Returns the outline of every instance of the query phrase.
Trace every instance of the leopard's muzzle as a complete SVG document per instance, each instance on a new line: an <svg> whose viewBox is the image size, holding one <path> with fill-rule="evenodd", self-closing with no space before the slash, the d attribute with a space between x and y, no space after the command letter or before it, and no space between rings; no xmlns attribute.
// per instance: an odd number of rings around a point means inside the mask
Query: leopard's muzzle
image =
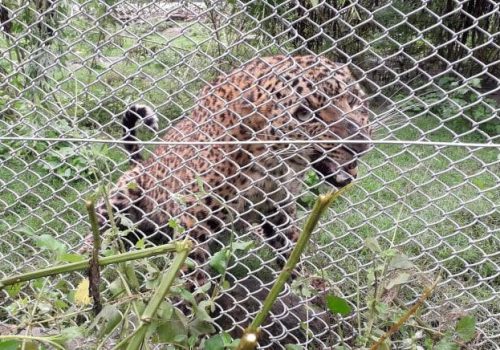
<svg viewBox="0 0 500 350"><path fill-rule="evenodd" d="M328 156L325 156L318 152L313 157L313 169L320 174L325 181L338 188L344 187L353 181L357 177L358 171L358 163L355 157L347 162L342 164ZM352 154L351 150L344 149L347 153Z"/></svg>

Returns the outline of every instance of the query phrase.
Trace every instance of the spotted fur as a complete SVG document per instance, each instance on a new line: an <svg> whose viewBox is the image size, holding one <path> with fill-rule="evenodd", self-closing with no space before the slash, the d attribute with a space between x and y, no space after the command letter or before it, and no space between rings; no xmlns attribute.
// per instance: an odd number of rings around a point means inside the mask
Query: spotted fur
<svg viewBox="0 0 500 350"><path fill-rule="evenodd" d="M188 142L183 145L162 145L157 147L149 158L143 161L137 154L137 148L128 147L137 163L119 179L109 198L115 211L127 216L135 225L135 231L126 238L133 242L145 235L155 243L162 243L172 236L171 219L175 219L198 244L191 257L201 266L206 266L209 252L207 242L221 232L230 229L258 232L263 240L275 249L277 256L285 256L298 235L296 223L296 200L301 190L302 178L306 171L313 169L328 182L338 187L344 186L357 176L357 158L368 150L368 143L337 144L331 143L299 145L278 143L274 141L347 139L370 140L369 116L364 93L346 66L315 56L286 57L274 56L256 59L227 75L222 75L202 90L192 113L169 126L162 138L166 141ZM103 202L98 207L102 231L109 227L108 214ZM200 141L234 141L234 144L204 145L191 144ZM149 118L151 113L134 107L130 110L144 118ZM238 141L267 141L267 144L237 144ZM136 126L129 124L124 133L135 140L135 135L129 132Z"/></svg>

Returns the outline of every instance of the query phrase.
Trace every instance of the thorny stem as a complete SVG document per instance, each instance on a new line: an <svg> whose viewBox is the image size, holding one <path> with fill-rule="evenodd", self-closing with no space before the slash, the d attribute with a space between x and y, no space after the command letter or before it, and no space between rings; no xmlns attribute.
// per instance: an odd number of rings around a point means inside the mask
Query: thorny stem
<svg viewBox="0 0 500 350"><path fill-rule="evenodd" d="M72 272L86 269L90 266L89 261L79 261L81 262L70 263L43 269L7 278L0 280L0 290L7 286L36 279L43 277L64 273ZM147 248L141 250L128 252L101 258L99 260L99 265L102 266L119 263L127 261L140 259L176 251L176 244L166 244L157 247Z"/></svg>
<svg viewBox="0 0 500 350"><path fill-rule="evenodd" d="M433 329L429 326L417 315L414 315L414 319L417 324L412 326L421 329L427 332L433 339L434 340L438 340L443 337L445 336L445 334L437 330ZM452 341L459 345L463 348L466 349L470 349L470 347L466 344L462 342L455 339L452 339ZM404 303L400 300L397 297L394 301L396 305L400 307L401 308L405 307Z"/></svg>
<svg viewBox="0 0 500 350"><path fill-rule="evenodd" d="M122 272L118 270L117 272L120 279L126 292L128 297L133 298L134 296L130 287L127 279ZM140 314L138 306L136 300L131 299L131 303L133 307L135 313L138 319L140 318Z"/></svg>
<svg viewBox="0 0 500 350"><path fill-rule="evenodd" d="M375 320L375 303L377 303L381 296L383 288L379 283L379 277L381 282L385 276L390 262L390 258L388 255L383 262L383 267L380 276L376 269L374 269L374 298L373 303L370 308L370 318L368 322L366 335L364 338L364 347L367 344L371 336L372 331ZM402 204L396 218L396 223L393 232L392 238L390 244L390 250L394 247L395 240L404 206Z"/></svg>
<svg viewBox="0 0 500 350"><path fill-rule="evenodd" d="M100 299L99 287L100 279L99 254L101 243L101 237L100 237L98 221L95 209L94 198L90 198L92 199L86 200L85 205L88 213L91 226L91 230L93 238L92 251L92 255L89 264L90 264L88 273L89 277L89 293L92 297L94 302L93 309L95 314L99 313L102 307Z"/></svg>
<svg viewBox="0 0 500 350"><path fill-rule="evenodd" d="M440 275L435 281L434 281L430 287L426 288L415 304L411 308L407 310L405 314L394 323L389 330L380 337L377 342L374 343L370 348L370 350L378 350L379 346L388 338L394 333L399 330L400 327L413 315L417 312L420 307L425 301L430 296L440 280Z"/></svg>
<svg viewBox="0 0 500 350"><path fill-rule="evenodd" d="M144 340L147 330L161 303L169 291L171 286L182 267L193 246L193 242L186 240L175 244L177 253L171 265L165 274L163 274L160 284L154 293L142 314L139 327L131 334L116 345L112 350L123 349L126 344L126 350L139 350L144 342Z"/></svg>
<svg viewBox="0 0 500 350"><path fill-rule="evenodd" d="M266 318L283 287L300 259L302 253L306 247L309 239L317 224L321 216L329 206L333 200L339 197L346 190L352 186L348 185L338 191L319 196L307 220L300 236L293 250L284 267L270 291L264 302L262 307L251 324L245 331L236 350L248 350L255 349L257 345L257 340L259 328Z"/></svg>
<svg viewBox="0 0 500 350"><path fill-rule="evenodd" d="M47 284L47 279L45 279L43 283L43 284L39 290L32 309L30 313L29 314L29 320L26 329L26 334L27 336L30 332L31 328L33 324L33 320L40 301L42 298L42 294L45 290L45 288ZM26 348L26 340L23 340L21 350L25 350Z"/></svg>

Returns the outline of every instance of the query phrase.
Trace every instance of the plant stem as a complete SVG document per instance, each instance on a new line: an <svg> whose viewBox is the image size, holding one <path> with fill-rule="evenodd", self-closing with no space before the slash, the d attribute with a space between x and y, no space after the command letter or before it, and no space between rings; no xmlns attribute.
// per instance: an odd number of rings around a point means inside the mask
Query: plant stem
<svg viewBox="0 0 500 350"><path fill-rule="evenodd" d="M243 335L237 350L244 350L255 349L257 342L257 337L260 325L264 322L267 316L283 287L290 276L296 265L299 261L302 253L306 247L309 239L317 224L321 216L334 199L338 198L343 192L352 186L346 186L338 191L319 196L307 220L300 236L293 250L284 267L263 303L263 306Z"/></svg>
<svg viewBox="0 0 500 350"><path fill-rule="evenodd" d="M93 239L92 248L92 255L89 264L90 264L88 273L89 277L89 293L93 299L93 309L95 316L101 311L102 307L99 290L100 278L99 253L101 244L101 240L99 226L97 216L95 210L94 198L90 199L85 201L85 204L89 217Z"/></svg>
<svg viewBox="0 0 500 350"><path fill-rule="evenodd" d="M135 331L117 344L112 350L122 349L127 344L126 350L139 350L144 342L144 340L148 327L155 315L160 305L169 291L178 273L181 269L193 245L191 241L186 240L175 244L177 253L171 265L165 274L163 274L160 284L151 298L140 319L140 325Z"/></svg>
<svg viewBox="0 0 500 350"><path fill-rule="evenodd" d="M70 263L43 269L7 278L0 280L0 290L7 286L36 279L43 277L87 269L90 265L89 261L79 261L81 262ZM128 252L100 258L99 261L99 265L102 266L119 263L127 261L140 259L176 251L176 244L166 244L157 247L147 248L141 250Z"/></svg>
<svg viewBox="0 0 500 350"><path fill-rule="evenodd" d="M370 350L378 350L379 346L388 338L400 328L411 316L417 312L420 307L431 294L439 282L441 277L437 276L439 277L434 281L430 287L426 288L415 304L411 308L407 310L403 316L396 321L387 332L382 335L370 348Z"/></svg>
<svg viewBox="0 0 500 350"><path fill-rule="evenodd" d="M28 341L26 340L36 341L49 344L55 348L61 350L67 350L63 346L52 340L47 337L28 336L22 335L0 335L0 341L13 340Z"/></svg>

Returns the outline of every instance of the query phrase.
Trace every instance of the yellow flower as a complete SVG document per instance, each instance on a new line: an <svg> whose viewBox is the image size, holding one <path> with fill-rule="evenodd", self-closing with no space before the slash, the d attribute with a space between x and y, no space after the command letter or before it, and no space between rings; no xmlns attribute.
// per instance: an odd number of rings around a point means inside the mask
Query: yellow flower
<svg viewBox="0 0 500 350"><path fill-rule="evenodd" d="M76 289L74 297L75 303L78 305L87 305L91 304L92 301L89 295L89 282L88 278L85 278L81 280Z"/></svg>

